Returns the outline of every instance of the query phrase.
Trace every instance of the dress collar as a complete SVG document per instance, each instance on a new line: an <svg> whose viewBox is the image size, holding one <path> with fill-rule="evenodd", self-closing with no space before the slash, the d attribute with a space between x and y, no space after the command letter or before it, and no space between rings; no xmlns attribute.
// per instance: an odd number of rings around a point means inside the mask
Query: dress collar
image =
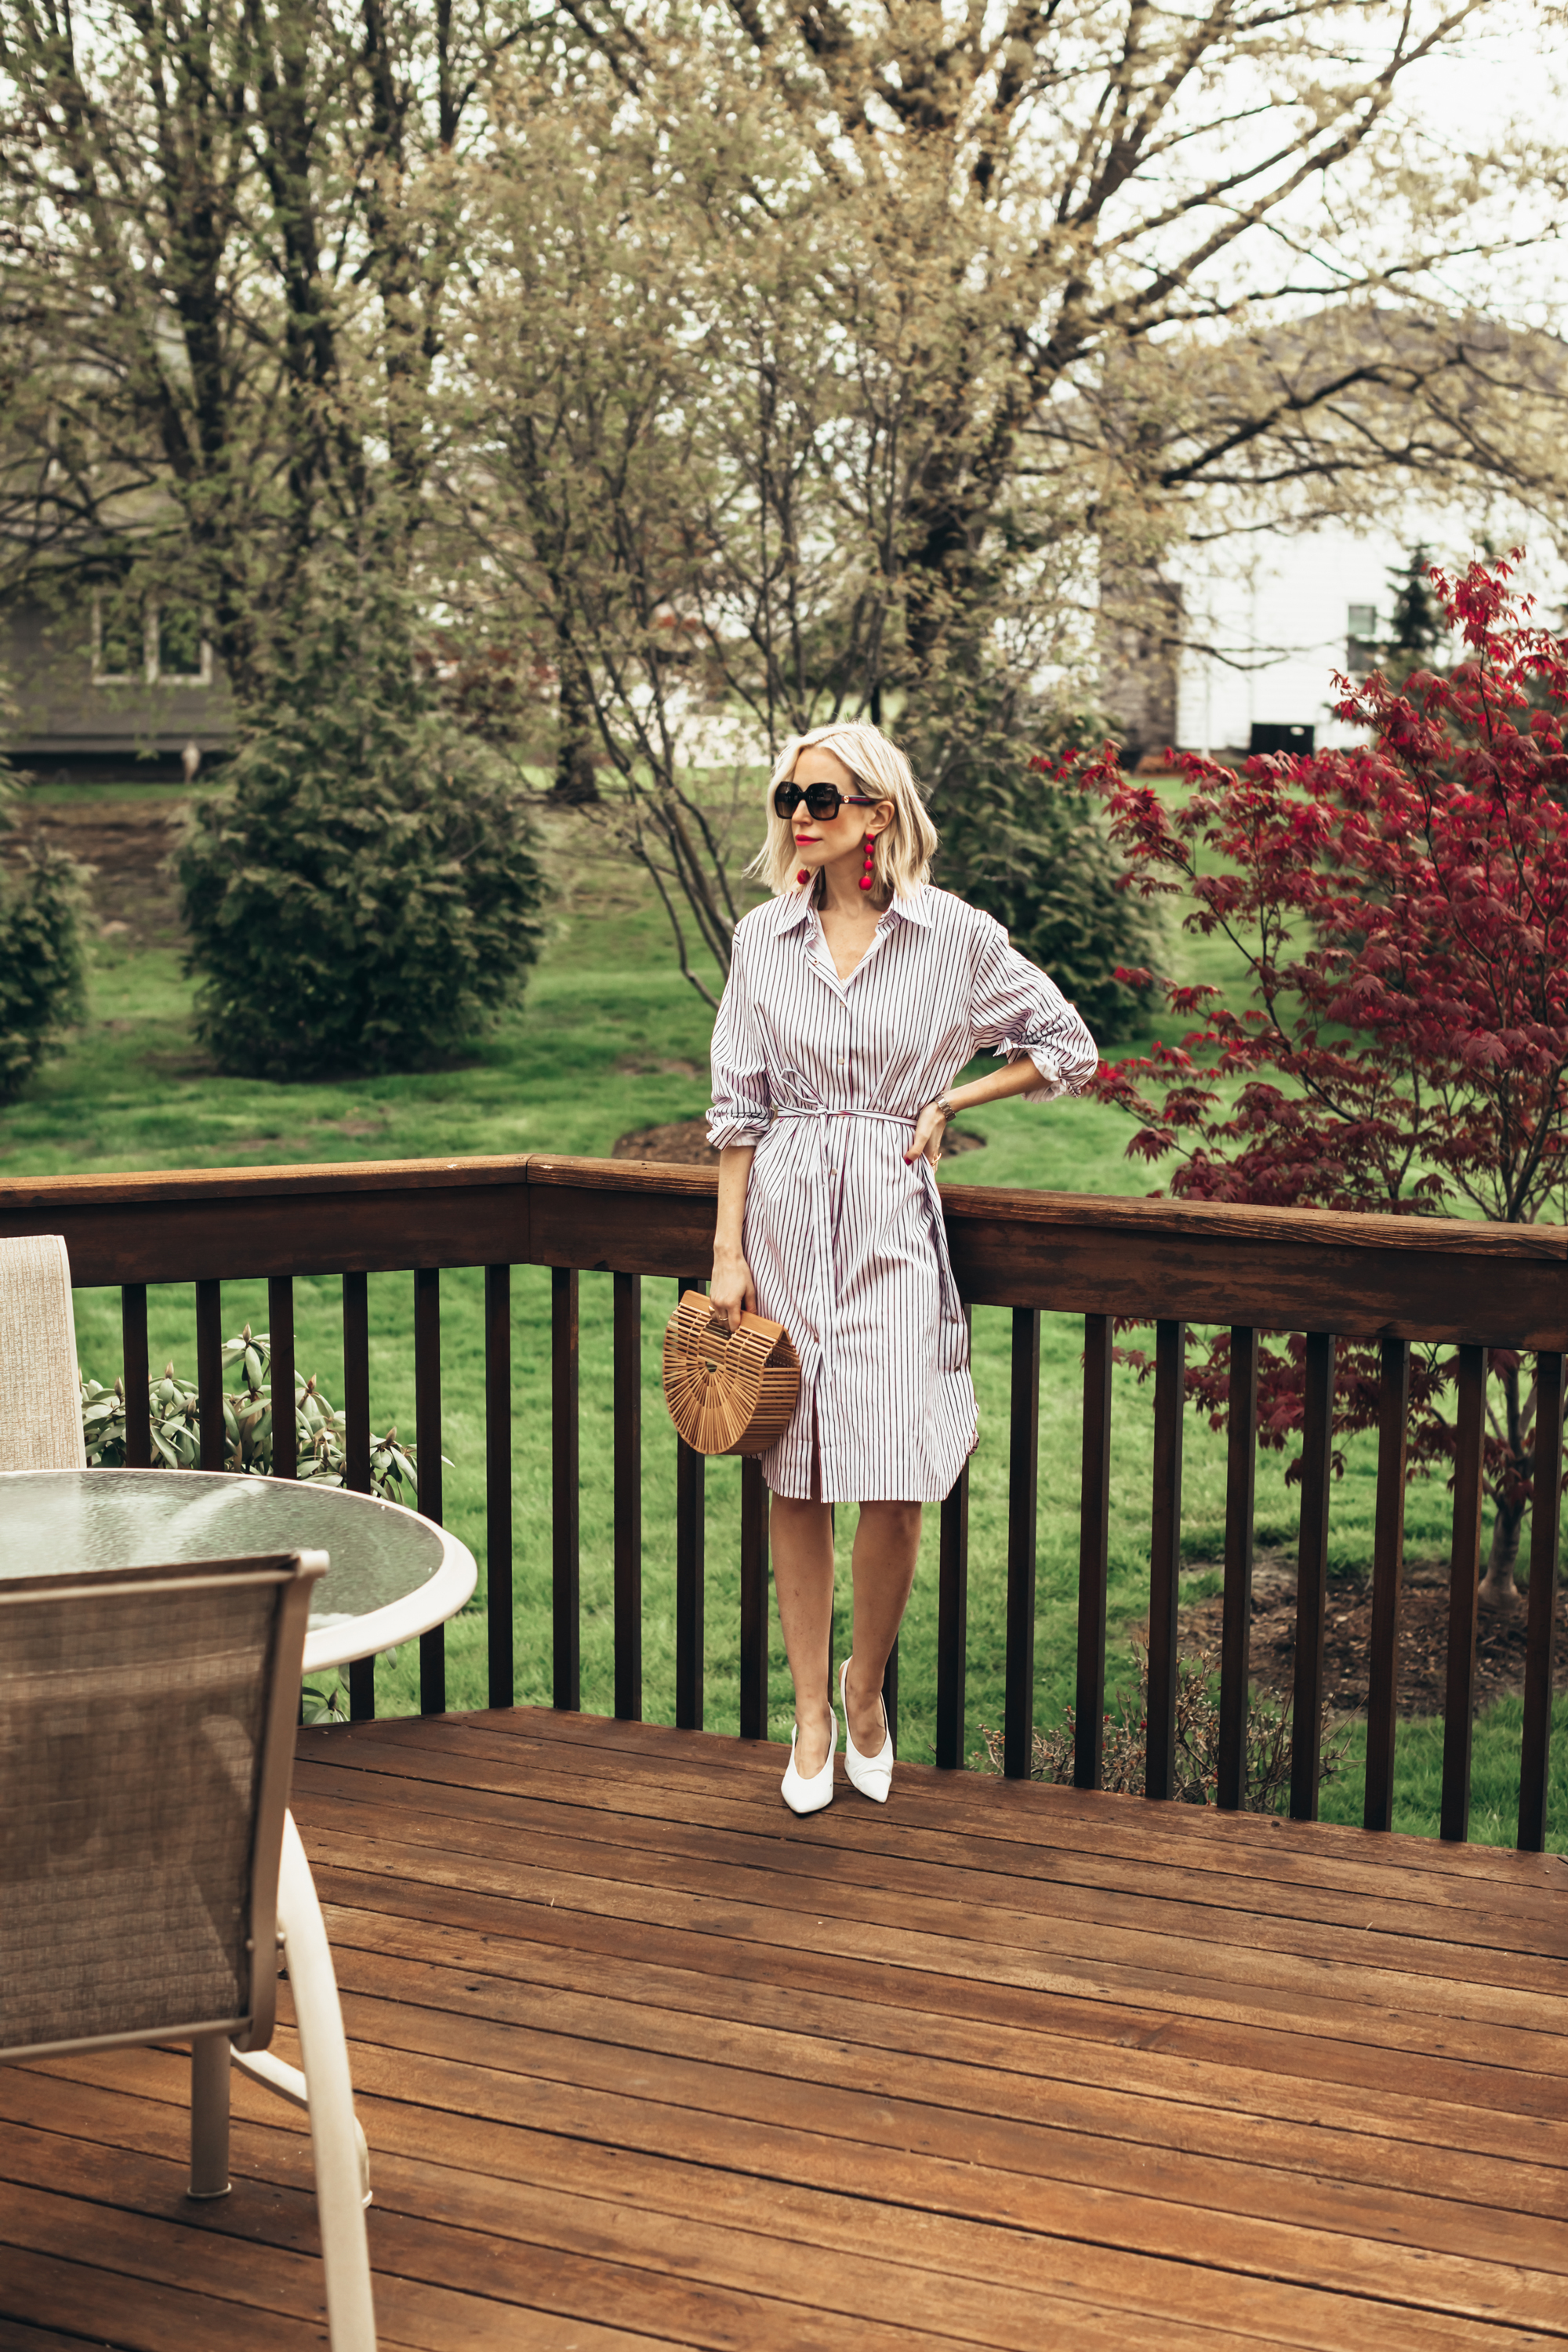
<svg viewBox="0 0 1568 2352"><path fill-rule="evenodd" d="M894 898L885 911L921 928L930 928L932 918L930 886L921 883L905 897ZM781 936L800 927L812 910L809 891L792 887L774 901L777 911L775 921L776 932Z"/></svg>

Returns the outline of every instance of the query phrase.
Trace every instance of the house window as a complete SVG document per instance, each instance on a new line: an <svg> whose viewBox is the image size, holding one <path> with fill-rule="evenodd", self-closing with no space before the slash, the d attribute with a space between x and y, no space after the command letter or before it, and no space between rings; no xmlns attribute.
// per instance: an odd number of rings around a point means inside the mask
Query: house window
<svg viewBox="0 0 1568 2352"><path fill-rule="evenodd" d="M94 596L92 607L92 677L94 685L142 684L147 673L146 608L142 599L106 591Z"/></svg>
<svg viewBox="0 0 1568 2352"><path fill-rule="evenodd" d="M202 633L199 615L193 606L161 601L150 606L149 641L152 650L150 682L206 687L211 681L211 648Z"/></svg>
<svg viewBox="0 0 1568 2352"><path fill-rule="evenodd" d="M1364 676L1376 665L1380 653L1376 643L1377 615L1375 605L1356 604L1349 605L1347 612L1346 671L1352 676Z"/></svg>
<svg viewBox="0 0 1568 2352"><path fill-rule="evenodd" d="M92 677L94 685L166 685L206 688L212 679L212 653L195 608L171 602L103 591L94 597L92 610Z"/></svg>

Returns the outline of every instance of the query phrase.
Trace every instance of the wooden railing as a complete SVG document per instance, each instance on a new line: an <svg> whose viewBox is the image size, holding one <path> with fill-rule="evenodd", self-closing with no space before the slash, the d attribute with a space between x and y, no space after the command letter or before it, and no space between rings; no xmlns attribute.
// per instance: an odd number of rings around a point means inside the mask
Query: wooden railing
<svg viewBox="0 0 1568 2352"><path fill-rule="evenodd" d="M964 1301L1012 1309L1004 1752L1007 1775L1027 1775L1032 1746L1041 1311L1083 1316L1084 1394L1076 1698L1076 1785L1100 1785L1109 1563L1112 1335L1117 1318L1156 1324L1146 1795L1174 1793L1184 1373L1188 1323L1232 1327L1217 1802L1244 1803L1259 1332L1307 1335L1290 1811L1314 1818L1319 1788L1335 1348L1346 1337L1380 1342L1381 1374L1364 1822L1385 1831L1392 1816L1410 1346L1424 1341L1458 1349L1458 1402L1441 1810L1443 1837L1468 1835L1489 1348L1536 1353L1537 1408L1518 1844L1539 1851L1545 1838L1568 1297L1568 1230L1118 1200L963 1186L944 1195L950 1249ZM62 1233L79 1286L121 1286L132 1463L152 1461L147 1421L133 1409L148 1391L147 1285L195 1282L202 1467L223 1466L222 1282L267 1277L275 1394L294 1381L293 1278L342 1276L349 1485L369 1486L369 1273L412 1269L420 1508L440 1519L440 1275L443 1268L484 1266L489 1701L510 1706L514 1676L510 1343L511 1268L552 1267L553 1705L579 1706L578 1272L614 1274L614 1661L616 1713L641 1715L641 1277L699 1284L710 1264L716 1181L708 1171L617 1162L530 1157L44 1180L0 1183L0 1234ZM941 1507L936 1761L952 1769L965 1761L968 1472ZM681 1447L676 1502L676 1717L683 1728L703 1721L704 1464ZM742 1737L765 1736L768 1612L765 1490L754 1463L742 1480L740 1723ZM421 1643L421 1707L445 1707L445 1650L439 1630ZM274 1423L275 1471L292 1474L293 1425L287 1412ZM351 1711L374 1709L369 1664L351 1672Z"/></svg>

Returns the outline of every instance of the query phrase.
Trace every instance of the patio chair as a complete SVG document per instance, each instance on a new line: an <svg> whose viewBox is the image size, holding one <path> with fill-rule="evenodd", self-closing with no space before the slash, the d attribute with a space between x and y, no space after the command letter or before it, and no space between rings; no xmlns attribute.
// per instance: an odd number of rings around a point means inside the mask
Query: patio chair
<svg viewBox="0 0 1568 2352"><path fill-rule="evenodd" d="M327 1560L318 1553L0 1580L0 2060L16 2061L122 2044L189 2041L192 2050L191 2195L206 2199L228 2192L229 2062L309 2109L332 2352L375 2352L364 2209L369 2190L331 1958L308 1864L287 1807L310 1594ZM302 2075L270 2054L279 1955L286 1958L304 2065Z"/></svg>
<svg viewBox="0 0 1568 2352"><path fill-rule="evenodd" d="M69 1267L65 1241L57 1234L0 1239L0 1471L86 1468Z"/></svg>

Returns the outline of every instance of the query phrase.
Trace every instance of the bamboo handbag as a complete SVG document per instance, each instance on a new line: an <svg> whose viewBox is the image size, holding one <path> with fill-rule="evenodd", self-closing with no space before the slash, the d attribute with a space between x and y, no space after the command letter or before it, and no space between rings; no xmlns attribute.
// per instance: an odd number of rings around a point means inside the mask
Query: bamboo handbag
<svg viewBox="0 0 1568 2352"><path fill-rule="evenodd" d="M668 1407L681 1439L701 1454L761 1454L781 1438L795 1410L801 1383L798 1360L784 1327L753 1313L743 1314L740 1327L732 1335L701 1293L688 1291L666 1328L663 1350L663 1388Z"/></svg>

